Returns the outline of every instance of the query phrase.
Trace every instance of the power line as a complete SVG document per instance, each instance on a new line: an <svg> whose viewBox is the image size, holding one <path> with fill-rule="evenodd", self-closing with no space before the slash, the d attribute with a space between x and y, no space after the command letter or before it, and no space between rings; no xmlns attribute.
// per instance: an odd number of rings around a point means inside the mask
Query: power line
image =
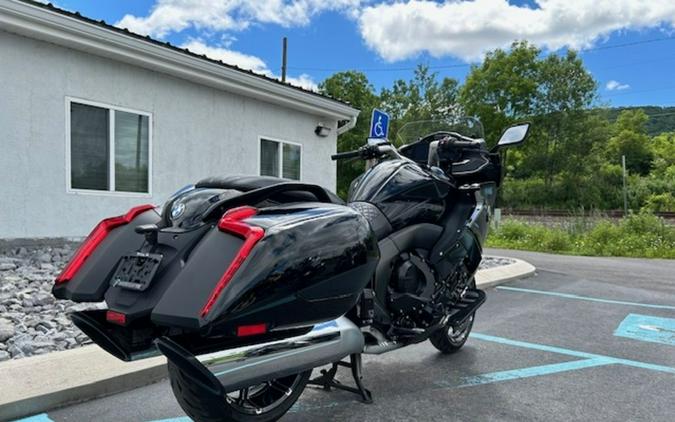
<svg viewBox="0 0 675 422"><path fill-rule="evenodd" d="M331 72L336 72L350 70L368 72L379 72L402 71L408 71L417 69L417 66L411 66L409 67L389 67L359 68L323 68L301 67L289 67L289 69L308 71ZM467 68L471 66L471 64L457 63L459 64L437 65L429 66L429 69L439 69L462 68Z"/></svg>
<svg viewBox="0 0 675 422"><path fill-rule="evenodd" d="M334 72L346 71L349 70L367 72L387 72L408 71L415 70L418 66L392 67L370 67L360 68L356 67L352 68L323 68L295 66L287 68L299 71ZM581 55L594 52L622 48L667 41L675 40L675 36L669 36L667 37L656 38L645 40L635 41L595 47L584 49L577 53ZM428 66L429 69L436 70L462 68L468 68L472 65L468 63L453 63L455 64L434 65ZM551 53L545 56L546 57L556 53ZM639 64L639 61L634 64Z"/></svg>

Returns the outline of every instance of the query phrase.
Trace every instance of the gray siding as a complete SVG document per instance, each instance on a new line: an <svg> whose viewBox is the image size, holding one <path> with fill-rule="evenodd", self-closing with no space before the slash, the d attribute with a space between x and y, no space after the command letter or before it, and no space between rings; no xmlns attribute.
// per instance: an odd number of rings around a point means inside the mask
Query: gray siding
<svg viewBox="0 0 675 422"><path fill-rule="evenodd" d="M302 177L304 182L319 184L331 189L335 187L335 165L329 158L336 148L336 122L260 101L201 86L191 82L47 43L0 31L0 238L55 237L74 237L86 235L93 225L103 217L122 213L135 204L160 202L177 189L206 176L237 173L258 174L258 137L264 136L303 144ZM66 187L66 97L73 97L152 113L152 195L144 197L127 195L85 194L68 193ZM328 138L319 138L313 130L320 121L334 128Z"/></svg>

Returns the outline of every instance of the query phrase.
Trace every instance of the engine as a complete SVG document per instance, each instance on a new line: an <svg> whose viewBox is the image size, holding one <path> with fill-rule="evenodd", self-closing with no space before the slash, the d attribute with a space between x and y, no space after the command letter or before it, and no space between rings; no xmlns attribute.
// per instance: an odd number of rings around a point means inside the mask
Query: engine
<svg viewBox="0 0 675 422"><path fill-rule="evenodd" d="M417 249L413 251L401 253L395 261L391 279L388 290L388 304L393 318L394 326L400 329L407 330L424 329L436 323L448 313L450 308L460 299L470 284L470 278L463 263L445 280L437 280L436 272L428 261L428 251Z"/></svg>

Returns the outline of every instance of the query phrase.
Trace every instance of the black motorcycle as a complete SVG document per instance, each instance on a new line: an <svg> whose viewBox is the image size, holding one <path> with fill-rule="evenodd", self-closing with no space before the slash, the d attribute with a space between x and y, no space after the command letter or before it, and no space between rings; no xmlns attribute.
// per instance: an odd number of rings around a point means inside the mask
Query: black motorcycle
<svg viewBox="0 0 675 422"><path fill-rule="evenodd" d="M107 302L108 309L71 313L71 320L99 346L121 360L130 361L162 353L167 357L170 380L176 398L186 413L196 421L275 421L289 410L308 383L355 392L367 403L372 397L361 381L361 354L380 354L429 339L441 353L453 353L462 347L471 331L476 311L485 300L485 293L475 287L474 276L480 262L490 214L502 176L500 148L523 142L530 126L522 123L506 130L495 147L488 151L477 120L457 122L426 122L433 132L399 148L385 141L373 140L358 150L334 155L332 159L364 159L368 170L352 182L347 203L320 186L266 177L247 176L208 178L177 192L160 208L150 205L135 207L124 215L103 220L93 230L55 281L54 296L79 302ZM335 381L336 370L342 366L351 368L354 387ZM420 125L409 125L398 133L420 132ZM326 366L318 377L310 380L311 369Z"/></svg>

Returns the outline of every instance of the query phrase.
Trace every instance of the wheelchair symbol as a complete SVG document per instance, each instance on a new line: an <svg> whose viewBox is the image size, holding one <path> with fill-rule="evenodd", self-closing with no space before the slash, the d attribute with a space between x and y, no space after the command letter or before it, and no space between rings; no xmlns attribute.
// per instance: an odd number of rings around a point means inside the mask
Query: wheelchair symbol
<svg viewBox="0 0 675 422"><path fill-rule="evenodd" d="M375 123L373 132L376 137L384 137L385 134L384 131L382 123L382 117L380 114L378 117L378 121Z"/></svg>

